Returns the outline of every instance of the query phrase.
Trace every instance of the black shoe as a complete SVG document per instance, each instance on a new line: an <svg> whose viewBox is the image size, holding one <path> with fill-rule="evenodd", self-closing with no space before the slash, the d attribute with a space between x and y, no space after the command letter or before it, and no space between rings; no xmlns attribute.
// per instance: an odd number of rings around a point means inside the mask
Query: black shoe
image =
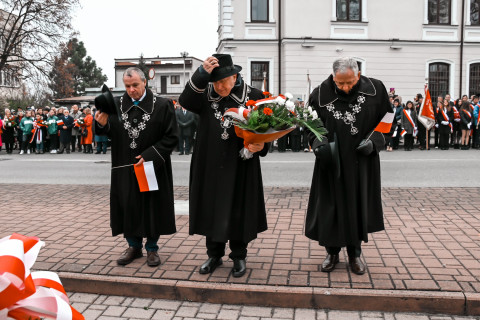
<svg viewBox="0 0 480 320"><path fill-rule="evenodd" d="M70 151L66 151L67 154L70 154Z"/></svg>
<svg viewBox="0 0 480 320"><path fill-rule="evenodd" d="M209 258L206 262L202 264L199 270L199 273L202 274L206 274L214 272L215 269L219 266L223 264L222 258Z"/></svg>
<svg viewBox="0 0 480 320"><path fill-rule="evenodd" d="M327 256L322 264L321 269L322 272L330 272L334 270L336 265L339 261L339 256L338 254L330 255L332 254L327 254Z"/></svg>
<svg viewBox="0 0 480 320"><path fill-rule="evenodd" d="M358 275L363 275L365 272L365 264L362 262L360 257L354 257L350 258L349 256L349 262L350 268L352 272Z"/></svg>
<svg viewBox="0 0 480 320"><path fill-rule="evenodd" d="M184 155L184 153L182 152L180 152L179 155Z"/></svg>
<svg viewBox="0 0 480 320"><path fill-rule="evenodd" d="M160 258L157 252L158 251L147 251L147 265L152 267L160 265Z"/></svg>
<svg viewBox="0 0 480 320"><path fill-rule="evenodd" d="M95 154L102 154L100 153L102 152L99 151L95 152Z"/></svg>
<svg viewBox="0 0 480 320"><path fill-rule="evenodd" d="M233 262L234 264L232 269L232 273L233 277L237 277L235 278L242 277L246 272L246 263L245 259L234 259Z"/></svg>
<svg viewBox="0 0 480 320"><path fill-rule="evenodd" d="M117 261L117 264L120 265L126 265L130 263L134 260L143 256L142 249L140 248L129 247L122 255Z"/></svg>
<svg viewBox="0 0 480 320"><path fill-rule="evenodd" d="M103 154L106 154L106 152L103 152Z"/></svg>

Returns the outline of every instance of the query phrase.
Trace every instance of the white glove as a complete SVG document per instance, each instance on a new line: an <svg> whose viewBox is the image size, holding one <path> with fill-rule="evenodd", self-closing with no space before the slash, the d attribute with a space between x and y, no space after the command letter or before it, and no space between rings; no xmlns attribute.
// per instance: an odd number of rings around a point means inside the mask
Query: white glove
<svg viewBox="0 0 480 320"><path fill-rule="evenodd" d="M415 131L418 130L418 127L415 127L414 129Z"/></svg>
<svg viewBox="0 0 480 320"><path fill-rule="evenodd" d="M441 124L443 125L447 125L450 123L447 121L442 121Z"/></svg>
<svg viewBox="0 0 480 320"><path fill-rule="evenodd" d="M434 127L438 128L439 127L438 123L434 125L436 126Z"/></svg>
<svg viewBox="0 0 480 320"><path fill-rule="evenodd" d="M456 122L460 122L462 120L458 118L453 120Z"/></svg>
<svg viewBox="0 0 480 320"><path fill-rule="evenodd" d="M398 120L397 123L399 125L401 125L401 120Z"/></svg>
<svg viewBox="0 0 480 320"><path fill-rule="evenodd" d="M468 123L467 126L469 130L471 127L471 123Z"/></svg>

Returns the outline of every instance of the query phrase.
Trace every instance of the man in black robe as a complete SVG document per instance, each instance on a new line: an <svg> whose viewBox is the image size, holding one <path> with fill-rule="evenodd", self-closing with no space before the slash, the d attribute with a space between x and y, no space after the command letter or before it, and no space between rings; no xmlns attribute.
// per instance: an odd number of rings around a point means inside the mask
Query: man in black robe
<svg viewBox="0 0 480 320"><path fill-rule="evenodd" d="M236 136L231 119L222 117L226 109L244 106L249 99L254 100L263 99L264 95L260 90L250 87L244 82L239 73L242 67L234 65L230 55L215 54L205 60L189 81L179 99L180 104L185 108L199 115L199 121L197 129L197 137L191 162L189 207L190 225L190 234L200 234L206 236L206 243L208 259L200 268L200 274L212 273L222 263L226 242L229 241L231 252L229 256L233 261L232 276L242 277L246 271L247 244L267 228L262 179L259 156L265 156L268 151L268 144L252 144L247 147L255 155L251 159L243 160L238 153L244 146L244 141Z"/></svg>
<svg viewBox="0 0 480 320"><path fill-rule="evenodd" d="M117 261L118 265L125 265L142 256L143 238L146 238L145 248L147 252L147 265L152 266L158 266L160 262L157 242L160 235L172 234L176 232L174 212L174 202L172 172L170 154L178 142L177 133L177 127L173 104L170 100L155 96L151 90L146 88L146 81L144 73L140 69L132 67L127 69L123 76L126 92L118 102L121 119L117 114L108 114L99 111L95 114L96 134L107 134L112 139L112 163L110 205L111 226L113 236L123 233L128 243L129 247ZM135 174L133 165L138 166L147 161L152 161L158 187L157 191L140 192L139 185Z"/></svg>
<svg viewBox="0 0 480 320"><path fill-rule="evenodd" d="M310 135L311 144L316 154L316 158L304 232L308 238L318 241L320 245L326 247L327 256L321 267L322 272L331 272L339 261L339 253L342 247L346 246L349 259L349 264L353 273L360 274L365 273L365 266L361 259L361 241L368 242L368 233L384 230L381 196L380 166L379 151L384 149L385 139L383 134L374 130L389 112L390 124L393 119L393 111L385 87L381 81L361 76L356 60L348 58L341 58L334 62L332 75L313 91L309 99L309 106L315 109L328 131L327 138L319 141Z"/></svg>

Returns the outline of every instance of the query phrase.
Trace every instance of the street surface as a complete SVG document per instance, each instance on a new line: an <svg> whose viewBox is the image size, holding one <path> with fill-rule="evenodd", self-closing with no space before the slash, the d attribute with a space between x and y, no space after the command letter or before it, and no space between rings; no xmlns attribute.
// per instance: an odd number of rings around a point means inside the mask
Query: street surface
<svg viewBox="0 0 480 320"><path fill-rule="evenodd" d="M406 152L402 150L381 153L382 187L480 187L480 170L475 169L480 162L480 150L453 150L443 151L434 149L429 151L415 150L411 152ZM77 153L67 154L20 155L16 153L9 155L2 151L0 157L1 183L65 184L110 184L110 154L102 155ZM309 187L311 183L314 161L314 153L294 152L279 153L275 151L262 158L262 165L263 181L265 186L290 187ZM174 186L188 186L188 180L191 156L180 156L176 152L172 154Z"/></svg>

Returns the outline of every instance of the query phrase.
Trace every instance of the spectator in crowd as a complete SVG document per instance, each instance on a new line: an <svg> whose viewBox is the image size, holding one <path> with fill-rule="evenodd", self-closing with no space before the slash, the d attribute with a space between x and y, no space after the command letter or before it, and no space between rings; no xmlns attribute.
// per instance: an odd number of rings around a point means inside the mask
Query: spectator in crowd
<svg viewBox="0 0 480 320"><path fill-rule="evenodd" d="M50 143L50 153L55 154L57 153L58 145L58 128L57 121L59 120L57 116L55 114L55 110L52 108L49 112L47 120L48 129L47 129L49 137Z"/></svg>
<svg viewBox="0 0 480 320"><path fill-rule="evenodd" d="M472 124L472 114L470 105L469 101L462 98L462 102L460 114L461 118L460 127L462 132L461 143L461 150L468 150L469 148L469 144L470 132ZM466 95L463 97L467 97Z"/></svg>
<svg viewBox="0 0 480 320"><path fill-rule="evenodd" d="M82 152L82 147L81 140L82 136L80 134L80 127L78 126L74 126L72 130L71 139L71 148L72 152L76 152L75 151L76 144L78 147L78 152ZM73 105L71 109L70 115L74 120L74 121L79 119L84 116L82 112L79 109L78 105Z"/></svg>
<svg viewBox="0 0 480 320"><path fill-rule="evenodd" d="M3 124L3 142L5 143L6 149L7 154L12 154L14 148L15 136L15 118L13 114L11 112L9 108L5 109L5 114Z"/></svg>
<svg viewBox="0 0 480 320"><path fill-rule="evenodd" d="M32 146L31 148L30 138L31 140L33 134L32 132L34 119L32 116L32 112L31 110L27 110L25 115L22 119L19 125L20 129L22 133L22 144L20 154L24 154L25 153L30 154Z"/></svg>
<svg viewBox="0 0 480 320"><path fill-rule="evenodd" d="M189 155L191 147L191 139L193 134L195 123L195 117L193 113L189 111L182 107L177 109L176 110L176 117L177 123L179 127L179 155Z"/></svg>
<svg viewBox="0 0 480 320"><path fill-rule="evenodd" d="M412 151L413 147L414 137L416 134L418 129L417 126L417 114L412 101L408 101L405 108L402 112L402 116L401 121L402 133L405 129L404 142L404 151Z"/></svg>
<svg viewBox="0 0 480 320"><path fill-rule="evenodd" d="M398 149L402 129L401 124L402 115L403 111L403 107L401 106L400 101L397 97L394 101L393 110L395 115L394 117L394 121L392 127L395 127L394 132L393 131L390 147L391 147L389 151L396 150Z"/></svg>
<svg viewBox="0 0 480 320"><path fill-rule="evenodd" d="M437 98L437 102L436 104L433 100L432 102L434 111L435 119L437 118L438 108L440 102L442 106L443 104L443 98L444 97L440 96L438 97ZM437 150L439 146L439 135L438 126L435 126L434 129L434 146Z"/></svg>
<svg viewBox="0 0 480 320"><path fill-rule="evenodd" d="M449 150L449 138L453 127L451 123L451 118L452 114L448 112L447 108L450 107L449 101L445 99L442 103L438 102L437 106L436 125L438 127L439 137L439 148L442 150Z"/></svg>
<svg viewBox="0 0 480 320"><path fill-rule="evenodd" d="M477 122L478 116L478 110L477 113L477 117L475 117L475 108L479 109L477 107L479 103L479 99L478 96L473 96L472 99L472 104L471 104L473 108L472 112L473 114L472 133L472 148L473 148L477 149L480 144L480 142L478 138L479 135L477 126L478 124L478 120Z"/></svg>
<svg viewBox="0 0 480 320"><path fill-rule="evenodd" d="M462 100L458 99L453 103L452 109L453 113L453 122L452 120L453 131L451 135L451 146L452 144L454 149L459 149L460 147L461 133L461 128L460 124L461 120L460 111L461 105L461 101Z"/></svg>
<svg viewBox="0 0 480 320"><path fill-rule="evenodd" d="M15 129L17 134L17 149L21 151L19 151L21 154L22 147L23 133L20 127L20 124L25 115L22 108L18 108L17 111L17 115L15 121L16 125Z"/></svg>
<svg viewBox="0 0 480 320"><path fill-rule="evenodd" d="M81 143L83 147L83 153L93 153L93 149L92 145L93 141L93 134L92 129L93 117L91 113L91 109L87 107L84 111L85 116L83 120L83 125L81 125L81 129L83 133L81 135Z"/></svg>
<svg viewBox="0 0 480 320"><path fill-rule="evenodd" d="M60 136L60 145L59 149L58 154L62 154L66 149L66 153L69 154L70 152L70 145L72 141L72 129L74 126L74 121L73 117L70 116L70 113L68 109L64 108L63 111L63 116L58 118L64 123L59 126Z"/></svg>
<svg viewBox="0 0 480 320"><path fill-rule="evenodd" d="M46 131L46 127L44 126L43 119L43 111L39 111L35 116L35 121L36 127L34 132L33 143L36 144L36 149L35 153L39 154L43 154L44 152L44 143Z"/></svg>

